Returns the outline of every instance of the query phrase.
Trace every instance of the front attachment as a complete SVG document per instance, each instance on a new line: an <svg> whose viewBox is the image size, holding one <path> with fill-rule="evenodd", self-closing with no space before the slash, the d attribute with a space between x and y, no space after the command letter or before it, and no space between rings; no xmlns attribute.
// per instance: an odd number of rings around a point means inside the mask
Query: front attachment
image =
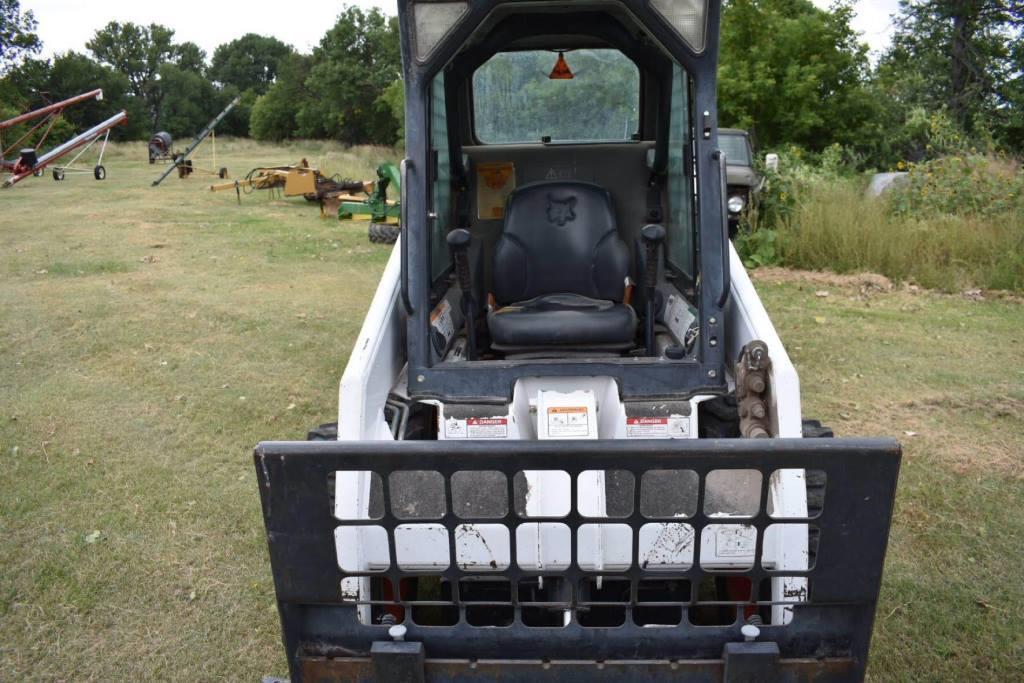
<svg viewBox="0 0 1024 683"><path fill-rule="evenodd" d="M267 442L256 447L255 460L286 652L292 681L668 681L857 681L864 676L900 461L899 445L890 440L830 439L551 442Z"/></svg>

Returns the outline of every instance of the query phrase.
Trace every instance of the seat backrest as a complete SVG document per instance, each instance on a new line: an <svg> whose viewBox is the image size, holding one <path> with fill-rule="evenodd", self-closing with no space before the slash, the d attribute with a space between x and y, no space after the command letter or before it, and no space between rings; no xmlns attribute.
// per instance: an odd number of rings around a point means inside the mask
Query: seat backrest
<svg viewBox="0 0 1024 683"><path fill-rule="evenodd" d="M611 196L605 189L595 184L578 181L543 181L520 186L510 196L507 204L502 234L494 253L493 290L498 303L504 304L526 300L546 294L569 293L618 302L622 302L629 265L629 250L618 234Z"/></svg>

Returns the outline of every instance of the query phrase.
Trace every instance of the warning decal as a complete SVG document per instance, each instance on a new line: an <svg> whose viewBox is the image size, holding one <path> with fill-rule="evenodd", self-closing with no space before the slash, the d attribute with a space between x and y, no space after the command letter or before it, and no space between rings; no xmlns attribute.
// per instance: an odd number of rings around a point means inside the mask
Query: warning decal
<svg viewBox="0 0 1024 683"><path fill-rule="evenodd" d="M664 417L626 417L626 437L632 439L646 439L685 438L689 437L689 420L686 416L675 415Z"/></svg>
<svg viewBox="0 0 1024 683"><path fill-rule="evenodd" d="M431 325L444 339L447 344L454 334L454 327L451 306L447 299L443 299L432 312L430 318Z"/></svg>
<svg viewBox="0 0 1024 683"><path fill-rule="evenodd" d="M720 557L751 556L755 553L756 541L756 530L753 526L737 525L720 525L716 530L716 554Z"/></svg>
<svg viewBox="0 0 1024 683"><path fill-rule="evenodd" d="M508 437L508 417L493 417L487 418L477 417L466 419L467 426L468 438L473 439L477 439L498 438L503 439Z"/></svg>
<svg viewBox="0 0 1024 683"><path fill-rule="evenodd" d="M508 439L508 416L495 416L493 417L471 417L464 419L449 417L444 421L445 439Z"/></svg>
<svg viewBox="0 0 1024 683"><path fill-rule="evenodd" d="M550 437L587 437L590 431L588 410L586 406L564 406L562 407L551 407L547 409L548 433Z"/></svg>
<svg viewBox="0 0 1024 683"><path fill-rule="evenodd" d="M477 164L477 217L482 220L503 218L505 203L508 196L515 188L516 183L514 166L512 162L487 162Z"/></svg>

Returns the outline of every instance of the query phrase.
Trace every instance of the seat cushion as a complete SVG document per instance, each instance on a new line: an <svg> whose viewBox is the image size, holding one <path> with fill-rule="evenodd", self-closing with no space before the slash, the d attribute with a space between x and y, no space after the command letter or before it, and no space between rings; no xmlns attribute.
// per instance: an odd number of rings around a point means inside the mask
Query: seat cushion
<svg viewBox="0 0 1024 683"><path fill-rule="evenodd" d="M543 181L520 186L509 196L501 238L494 251L492 292L499 304L506 305L552 294L570 293L601 300L623 301L625 279L629 272L629 249L618 236L614 209L609 191L595 184L578 181Z"/></svg>
<svg viewBox="0 0 1024 683"><path fill-rule="evenodd" d="M573 347L582 349L599 348L625 350L633 346L637 321L636 314L630 306L606 300L595 299L575 294L548 294L491 311L488 315L488 325L494 348L502 350L541 347Z"/></svg>

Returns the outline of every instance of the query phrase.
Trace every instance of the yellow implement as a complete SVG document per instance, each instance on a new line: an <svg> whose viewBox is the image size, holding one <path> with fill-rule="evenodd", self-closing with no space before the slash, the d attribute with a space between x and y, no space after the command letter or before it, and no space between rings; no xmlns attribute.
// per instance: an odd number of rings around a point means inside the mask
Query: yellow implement
<svg viewBox="0 0 1024 683"><path fill-rule="evenodd" d="M313 196L317 194L320 170L304 165L295 166L256 168L249 172L245 178L233 182L214 184L210 186L210 190L215 192L219 191L244 188L251 188L257 190L265 190L283 188L283 193L285 197L300 196Z"/></svg>

